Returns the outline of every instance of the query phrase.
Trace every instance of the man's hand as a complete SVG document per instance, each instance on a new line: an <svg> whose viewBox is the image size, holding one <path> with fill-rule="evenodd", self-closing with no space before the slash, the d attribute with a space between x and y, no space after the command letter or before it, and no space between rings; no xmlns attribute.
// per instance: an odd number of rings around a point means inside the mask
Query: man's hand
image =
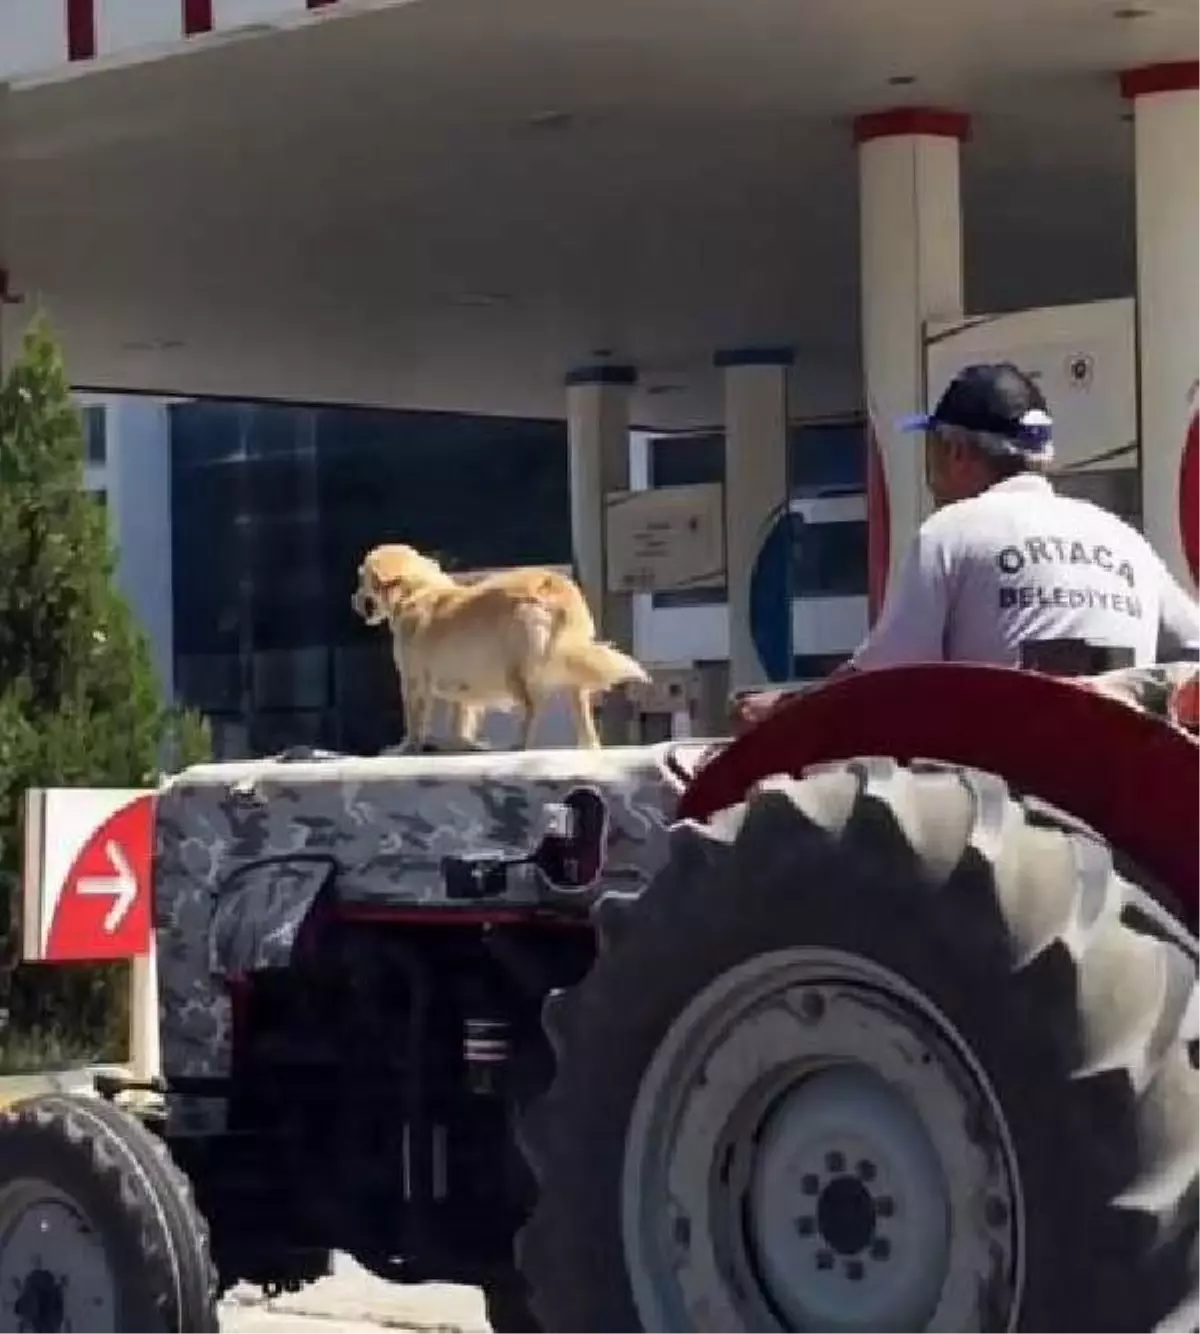
<svg viewBox="0 0 1200 1334"><path fill-rule="evenodd" d="M789 700L800 694L805 694L853 673L856 669L852 661L847 659L825 677L823 681L791 684L768 690L740 692L732 697L730 707L730 719L734 736L738 736L756 725Z"/></svg>
<svg viewBox="0 0 1200 1334"><path fill-rule="evenodd" d="M731 701L730 720L734 736L741 735L777 706L783 692L778 691L757 692L734 696Z"/></svg>
<svg viewBox="0 0 1200 1334"><path fill-rule="evenodd" d="M731 699L730 719L734 736L739 736L762 721L779 707L806 689L802 686L786 686L776 689L740 693Z"/></svg>

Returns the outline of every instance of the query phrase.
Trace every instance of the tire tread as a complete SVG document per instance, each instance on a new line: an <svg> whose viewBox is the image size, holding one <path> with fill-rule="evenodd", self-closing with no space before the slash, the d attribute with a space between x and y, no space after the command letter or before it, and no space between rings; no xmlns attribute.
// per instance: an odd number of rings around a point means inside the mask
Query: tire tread
<svg viewBox="0 0 1200 1334"><path fill-rule="evenodd" d="M1088 830L1047 820L1044 807L1029 808L995 775L926 761L905 767L886 757L869 757L807 771L802 778L773 777L759 783L744 802L703 825L682 821L670 831L668 860L639 899L605 894L595 909L599 951L591 973L576 987L547 999L544 1024L559 1068L548 1089L530 1108L520 1130L520 1143L539 1186L539 1200L518 1241L518 1262L530 1282L531 1305L546 1328L569 1328L580 1305L562 1261L561 1235L572 1226L571 1181L581 1173L571 1122L588 1083L584 1072L598 1019L612 1006L631 1007L630 985L646 938L673 932L682 950L685 924L703 921L712 932L736 928L733 915L748 878L805 849L824 858L845 849L868 866L909 869L914 892L929 900L950 959L956 949L1010 983L1024 1023L1053 1053L1079 1118L1117 1116L1136 1141L1105 1177L1109 1213L1141 1216L1146 1266L1161 1247L1181 1245L1194 1256L1197 1179L1197 1076L1186 1046L1197 1023L1196 966L1175 944L1136 925L1146 894L1116 872L1108 846ZM615 1308L597 1315L606 1328L625 1328ZM1031 1025L1045 1011L1044 1031Z"/></svg>

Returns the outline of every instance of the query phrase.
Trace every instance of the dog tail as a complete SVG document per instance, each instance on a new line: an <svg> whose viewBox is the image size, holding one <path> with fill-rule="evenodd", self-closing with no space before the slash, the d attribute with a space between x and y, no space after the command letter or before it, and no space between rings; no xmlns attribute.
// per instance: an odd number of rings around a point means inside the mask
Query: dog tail
<svg viewBox="0 0 1200 1334"><path fill-rule="evenodd" d="M554 643L546 669L547 683L555 687L564 687L594 691L605 691L629 682L649 683L651 678L637 661L607 643L570 637L559 637Z"/></svg>

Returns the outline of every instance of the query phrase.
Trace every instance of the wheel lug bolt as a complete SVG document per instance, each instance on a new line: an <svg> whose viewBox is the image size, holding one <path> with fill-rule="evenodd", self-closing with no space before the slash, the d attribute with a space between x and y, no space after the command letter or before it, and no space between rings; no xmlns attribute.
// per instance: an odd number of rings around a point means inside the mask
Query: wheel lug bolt
<svg viewBox="0 0 1200 1334"><path fill-rule="evenodd" d="M839 1173L844 1172L846 1164L845 1156L840 1151L832 1151L826 1155L826 1165L829 1171L835 1173Z"/></svg>
<svg viewBox="0 0 1200 1334"><path fill-rule="evenodd" d="M887 1238L883 1237L877 1237L872 1242L870 1248L870 1254L874 1259L881 1260L885 1260L891 1255L891 1245Z"/></svg>
<svg viewBox="0 0 1200 1334"><path fill-rule="evenodd" d="M813 1218L805 1216L796 1219L794 1224L799 1235L804 1236L810 1236L814 1234L816 1229L815 1221Z"/></svg>
<svg viewBox="0 0 1200 1334"><path fill-rule="evenodd" d="M849 1260L845 1267L845 1272L846 1276L849 1280L857 1282L862 1280L864 1276L864 1268L862 1263L857 1260Z"/></svg>
<svg viewBox="0 0 1200 1334"><path fill-rule="evenodd" d="M819 1193L820 1187L820 1178L815 1174L809 1173L804 1175L801 1184L803 1192L807 1195L815 1195Z"/></svg>
<svg viewBox="0 0 1200 1334"><path fill-rule="evenodd" d="M817 1253L815 1262L818 1270L827 1271L832 1269L834 1261L833 1252L826 1250L822 1250Z"/></svg>
<svg viewBox="0 0 1200 1334"><path fill-rule="evenodd" d="M875 1202L875 1209L877 1216L884 1218L888 1218L893 1216L895 1212L895 1204L891 1197L887 1196L881 1196Z"/></svg>
<svg viewBox="0 0 1200 1334"><path fill-rule="evenodd" d="M809 992L804 995L800 1004L801 1016L809 1022L815 1023L820 1021L824 1015L825 1009L825 1001L819 993Z"/></svg>
<svg viewBox="0 0 1200 1334"><path fill-rule="evenodd" d="M871 1182L877 1177L877 1170L874 1164L869 1160L863 1159L858 1162L856 1170L859 1177L863 1182Z"/></svg>

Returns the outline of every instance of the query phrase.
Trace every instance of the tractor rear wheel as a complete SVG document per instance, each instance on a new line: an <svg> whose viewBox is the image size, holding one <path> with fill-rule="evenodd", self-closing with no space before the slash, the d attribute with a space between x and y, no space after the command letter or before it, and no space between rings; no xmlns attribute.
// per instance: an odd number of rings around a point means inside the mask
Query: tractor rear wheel
<svg viewBox="0 0 1200 1334"><path fill-rule="evenodd" d="M759 785L746 802L703 825L677 825L668 863L641 897L605 896L597 906L598 960L583 983L548 1000L545 1024L559 1064L547 1094L528 1111L521 1138L540 1191L517 1251L541 1328L561 1330L1147 1330L1194 1318L1198 1115L1196 959L1178 944L1135 928L1142 892L1115 873L1107 847L1089 832L1043 824L995 778L975 771L865 759Z"/></svg>
<svg viewBox="0 0 1200 1334"><path fill-rule="evenodd" d="M488 1324L494 1334L538 1334L542 1327L538 1324L529 1304L529 1295L519 1274L514 1273L504 1278L485 1284L483 1288Z"/></svg>

